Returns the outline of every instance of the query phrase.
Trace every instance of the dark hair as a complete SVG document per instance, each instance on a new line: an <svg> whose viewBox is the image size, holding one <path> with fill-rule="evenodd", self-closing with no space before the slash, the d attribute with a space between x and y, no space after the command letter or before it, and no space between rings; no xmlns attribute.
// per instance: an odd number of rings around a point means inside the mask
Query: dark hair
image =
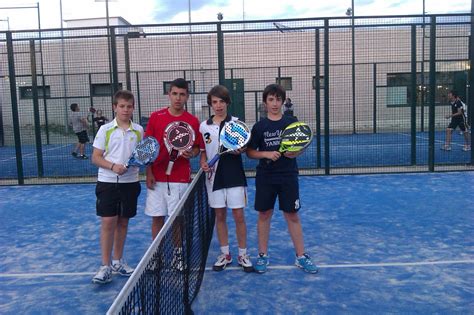
<svg viewBox="0 0 474 315"><path fill-rule="evenodd" d="M448 92L454 96L454 97L458 97L459 96L457 92L458 91L453 90L451 90Z"/></svg>
<svg viewBox="0 0 474 315"><path fill-rule="evenodd" d="M263 92L263 102L266 103L266 100L268 95L272 95L278 97L282 99L282 101L286 99L286 93L285 89L281 86L277 84L271 84L267 86L266 86Z"/></svg>
<svg viewBox="0 0 474 315"><path fill-rule="evenodd" d="M230 104L231 102L230 95L228 89L224 86L220 85L216 85L208 92L207 97L207 103L210 107L211 105L211 97L213 96L223 99L226 104Z"/></svg>
<svg viewBox="0 0 474 315"><path fill-rule="evenodd" d="M70 109L73 111L76 111L77 107L78 109L78 104L77 103L73 103L70 105Z"/></svg>
<svg viewBox="0 0 474 315"><path fill-rule="evenodd" d="M117 105L119 99L122 99L127 101L132 100L133 106L135 102L134 96L132 92L127 90L120 90L116 92L113 97L113 105Z"/></svg>
<svg viewBox="0 0 474 315"><path fill-rule="evenodd" d="M168 92L171 91L172 88L175 87L183 89L185 89L188 93L189 95L189 88L188 83L185 79L181 78L177 78L170 83L169 90Z"/></svg>

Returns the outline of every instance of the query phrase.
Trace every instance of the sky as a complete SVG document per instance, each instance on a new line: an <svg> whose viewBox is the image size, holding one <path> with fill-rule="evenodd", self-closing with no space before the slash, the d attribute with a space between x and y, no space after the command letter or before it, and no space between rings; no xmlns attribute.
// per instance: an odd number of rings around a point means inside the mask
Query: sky
<svg viewBox="0 0 474 315"><path fill-rule="evenodd" d="M110 17L121 16L132 24L146 24L179 23L216 21L218 12L223 13L224 21L303 18L308 17L327 17L344 16L347 8L351 7L352 0L108 0L109 12ZM27 29L38 29L38 5L41 29L61 28L61 3L63 21L74 19L98 18L106 16L106 4L104 0L0 0L0 31ZM426 14L451 13L464 13L471 12L471 0L354 0L354 16L395 15L422 14L424 2ZM63 26L67 28L67 23L63 22Z"/></svg>

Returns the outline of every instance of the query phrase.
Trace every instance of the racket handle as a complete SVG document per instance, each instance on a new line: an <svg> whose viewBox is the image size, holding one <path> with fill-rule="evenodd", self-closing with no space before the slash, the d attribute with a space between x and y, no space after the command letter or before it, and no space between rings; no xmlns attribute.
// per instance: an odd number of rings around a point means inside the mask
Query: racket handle
<svg viewBox="0 0 474 315"><path fill-rule="evenodd" d="M166 170L166 175L170 175L171 173L172 167L173 169L174 161L169 161L169 163Z"/></svg>
<svg viewBox="0 0 474 315"><path fill-rule="evenodd" d="M219 159L220 155L218 154L217 154L211 159L212 160L208 162L208 166L211 167L213 167L215 164Z"/></svg>

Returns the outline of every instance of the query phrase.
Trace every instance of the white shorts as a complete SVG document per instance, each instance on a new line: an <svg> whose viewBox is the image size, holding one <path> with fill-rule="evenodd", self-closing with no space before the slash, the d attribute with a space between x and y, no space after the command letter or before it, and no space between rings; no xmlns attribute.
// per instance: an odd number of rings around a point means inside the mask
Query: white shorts
<svg viewBox="0 0 474 315"><path fill-rule="evenodd" d="M247 187L240 186L240 187L225 188L216 191L212 191L212 189L208 189L208 196L209 206L212 208L228 208L232 209L245 208L247 204Z"/></svg>
<svg viewBox="0 0 474 315"><path fill-rule="evenodd" d="M188 183L176 183L156 182L154 190L147 189L147 193L145 210L145 214L149 216L155 217L162 216L169 216L174 212L177 205L184 194L186 190L189 185Z"/></svg>

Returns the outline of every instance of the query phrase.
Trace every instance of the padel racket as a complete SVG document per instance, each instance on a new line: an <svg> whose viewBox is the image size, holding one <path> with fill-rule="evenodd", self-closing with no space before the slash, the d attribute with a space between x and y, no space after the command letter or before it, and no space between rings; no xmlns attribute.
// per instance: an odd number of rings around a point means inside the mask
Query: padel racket
<svg viewBox="0 0 474 315"><path fill-rule="evenodd" d="M209 168L210 167L214 166L219 159L221 155L229 152L237 150L242 148L249 142L251 134L249 127L244 122L237 120L226 122L224 126L220 132L219 139L220 144L219 151L208 163Z"/></svg>
<svg viewBox="0 0 474 315"><path fill-rule="evenodd" d="M157 140L153 137L149 136L141 140L136 146L131 155L131 156L125 166L128 168L131 166L146 166L154 162L158 156L159 148L159 144Z"/></svg>
<svg viewBox="0 0 474 315"><path fill-rule="evenodd" d="M278 151L282 153L285 152L298 152L304 149L309 146L313 138L313 134L311 129L309 125L303 122L294 122L286 127L283 131L281 135L281 140L280 147Z"/></svg>
<svg viewBox="0 0 474 315"><path fill-rule="evenodd" d="M174 163L177 159L182 153L184 151L191 149L194 143L195 139L195 133L192 127L188 123L181 121L171 122L165 129L164 136L164 142L168 150L169 154L169 161L166 172L166 175L170 175L173 167Z"/></svg>

